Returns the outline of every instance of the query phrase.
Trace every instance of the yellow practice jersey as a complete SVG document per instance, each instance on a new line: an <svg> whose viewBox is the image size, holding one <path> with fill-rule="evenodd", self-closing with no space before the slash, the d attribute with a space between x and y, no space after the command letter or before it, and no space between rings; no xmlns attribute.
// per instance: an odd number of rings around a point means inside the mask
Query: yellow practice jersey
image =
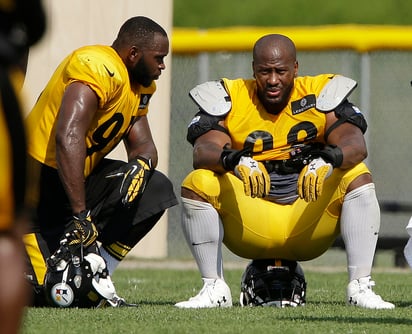
<svg viewBox="0 0 412 334"><path fill-rule="evenodd" d="M249 80L241 79L231 80L224 78L223 80L232 102L232 107L225 120L225 124L230 134L232 141L233 149L241 149L247 144L253 144L253 155L256 160L279 160L288 159L292 144L315 141L324 142L326 115L315 109L316 99L325 84L335 75L329 74L324 74L313 77L299 77L295 79L294 87L291 93L290 101L283 111L277 115L269 114L260 102L257 93L256 82L253 78Z"/></svg>
<svg viewBox="0 0 412 334"><path fill-rule="evenodd" d="M96 45L82 47L66 57L56 70L26 120L26 125L28 133L28 151L31 156L42 163L57 169L56 158L55 133L59 110L63 95L67 86L74 82L81 82L89 86L96 94L98 98L98 109L93 118L86 136L87 155L85 163L85 176L88 176L101 159L114 149L124 137L136 117L148 114L149 101L156 89L155 83L146 88L141 86L131 86L127 69L122 60L113 48L109 46Z"/></svg>

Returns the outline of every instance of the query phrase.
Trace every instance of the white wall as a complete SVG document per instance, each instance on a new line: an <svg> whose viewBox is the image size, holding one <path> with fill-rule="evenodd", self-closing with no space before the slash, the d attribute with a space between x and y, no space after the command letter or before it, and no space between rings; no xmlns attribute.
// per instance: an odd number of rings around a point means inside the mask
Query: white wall
<svg viewBox="0 0 412 334"><path fill-rule="evenodd" d="M27 74L25 84L25 93L27 97L28 109L32 106L51 75L62 59L73 50L83 45L98 44L105 44L109 45L113 42L122 23L131 17L141 15L150 17L161 25L168 33L171 40L173 0L69 0L43 0L47 15L48 23L47 32L39 44L34 47L30 53ZM151 101L149 117L153 134L159 153L159 164L158 169L167 174L169 157L169 135L171 52L165 61L166 65L166 70L157 82L158 89ZM167 218L165 214L162 220L131 253L130 255L142 257L165 257L167 253ZM125 158L124 150L121 146L110 156L123 159Z"/></svg>

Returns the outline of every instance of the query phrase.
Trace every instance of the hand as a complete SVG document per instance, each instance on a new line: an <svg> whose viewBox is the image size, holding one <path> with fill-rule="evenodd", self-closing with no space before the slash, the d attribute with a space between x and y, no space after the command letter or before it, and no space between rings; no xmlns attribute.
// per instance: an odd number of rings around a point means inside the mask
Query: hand
<svg viewBox="0 0 412 334"><path fill-rule="evenodd" d="M320 157L313 160L307 165L304 167L300 173L298 181L298 193L301 198L308 202L312 201L316 201L321 195L323 190L323 186L325 181L331 174L333 170L332 164L326 162Z"/></svg>
<svg viewBox="0 0 412 334"><path fill-rule="evenodd" d="M73 219L67 229L64 238L61 242L66 240L68 246L79 246L82 244L86 248L92 245L96 240L98 236L98 232L92 220L89 210L85 210L73 216Z"/></svg>
<svg viewBox="0 0 412 334"><path fill-rule="evenodd" d="M243 181L244 185L245 194L248 196L261 198L267 196L269 192L270 188L270 178L263 164L255 160L250 157L241 157L237 166L236 166L234 171L236 176Z"/></svg>
<svg viewBox="0 0 412 334"><path fill-rule="evenodd" d="M152 169L151 160L148 160L142 157L139 157L134 160L126 164L114 173L106 176L107 177L123 176L122 182L120 186L120 193L122 200L123 205L127 206L131 205L136 198L143 194L144 190L149 179L152 173Z"/></svg>

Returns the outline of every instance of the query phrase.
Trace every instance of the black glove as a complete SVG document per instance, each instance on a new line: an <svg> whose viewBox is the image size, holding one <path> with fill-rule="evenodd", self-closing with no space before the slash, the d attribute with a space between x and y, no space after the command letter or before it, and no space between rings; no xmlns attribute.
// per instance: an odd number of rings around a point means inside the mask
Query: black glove
<svg viewBox="0 0 412 334"><path fill-rule="evenodd" d="M120 193L123 205L130 206L136 198L140 197L143 193L145 189L146 185L152 174L153 170L151 160L146 159L142 157L137 157L136 159L126 164L119 169L105 177L111 177L122 176L123 178L120 187Z"/></svg>
<svg viewBox="0 0 412 334"><path fill-rule="evenodd" d="M234 171L235 168L238 164L242 156L251 156L251 151L252 151L250 147L239 150L227 149L225 144L224 148L223 146L223 151L220 158L221 160L222 165L226 171Z"/></svg>
<svg viewBox="0 0 412 334"><path fill-rule="evenodd" d="M79 213L74 215L73 218L67 227L66 232L61 242L61 244L64 239L66 241L68 246L72 248L83 245L86 248L92 245L96 241L98 234L98 232L93 222L90 214L90 210L84 210Z"/></svg>
<svg viewBox="0 0 412 334"><path fill-rule="evenodd" d="M312 156L316 157L320 157L324 159L325 161L329 163L335 168L337 168L341 166L343 161L343 155L342 151L338 146L334 145L327 145L322 148L323 149L313 151Z"/></svg>

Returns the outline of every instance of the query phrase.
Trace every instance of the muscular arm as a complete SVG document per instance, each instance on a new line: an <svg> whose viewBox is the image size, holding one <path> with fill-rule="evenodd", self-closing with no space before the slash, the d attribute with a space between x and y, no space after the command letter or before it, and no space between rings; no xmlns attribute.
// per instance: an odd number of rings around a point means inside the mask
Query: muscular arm
<svg viewBox="0 0 412 334"><path fill-rule="evenodd" d="M336 128L332 130L328 138L327 144L336 145L342 150L343 156L343 160L342 164L339 168L345 169L350 168L354 166L364 160L367 156L367 150L365 140L361 130L356 126L347 122L340 125ZM332 112L327 114L327 118L326 129L334 123L335 123L337 119L334 113Z"/></svg>
<svg viewBox="0 0 412 334"><path fill-rule="evenodd" d="M56 157L59 174L65 189L71 205L74 214L86 209L84 179L84 171L86 152L86 147L85 138L87 130L98 107L98 98L91 88L79 82L74 82L67 87L61 103L57 124L56 135Z"/></svg>
<svg viewBox="0 0 412 334"><path fill-rule="evenodd" d="M141 156L147 159L151 159L153 167L156 167L158 163L158 156L156 147L154 142L152 136L148 120L146 116L140 116L134 123L128 134L128 135L124 141L129 161L133 159L137 156Z"/></svg>
<svg viewBox="0 0 412 334"><path fill-rule="evenodd" d="M226 171L223 167L220 159L223 149L226 144L229 144L227 148L231 148L231 139L228 135L223 132L215 130L210 130L198 138L196 140L193 151L193 167L196 169L201 169L199 168L208 169L214 171L218 173L225 173Z"/></svg>

